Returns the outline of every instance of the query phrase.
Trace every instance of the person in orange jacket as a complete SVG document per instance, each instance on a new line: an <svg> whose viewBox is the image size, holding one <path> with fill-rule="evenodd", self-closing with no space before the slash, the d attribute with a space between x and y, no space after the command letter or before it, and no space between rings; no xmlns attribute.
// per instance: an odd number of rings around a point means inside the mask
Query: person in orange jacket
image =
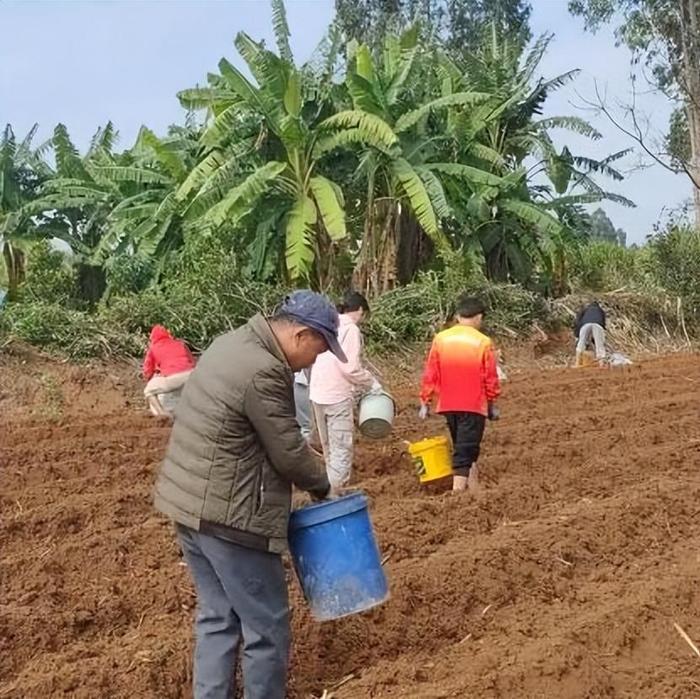
<svg viewBox="0 0 700 699"><path fill-rule="evenodd" d="M182 388L186 382L195 366L195 361L190 351L183 341L173 338L169 331L161 325L156 325L151 329L149 345L144 358L143 367L143 376L148 381L143 392L151 412L154 416L169 416L159 400L159 395L173 392Z"/></svg>
<svg viewBox="0 0 700 699"><path fill-rule="evenodd" d="M451 327L437 334L434 338L424 371L420 396L421 402L420 419L428 418L432 398L437 394L437 412L445 416L453 443L453 491L478 490L478 469L477 464L486 421L498 419L499 413L495 403L500 394L500 383L498 375L496 355L490 338L480 331L487 307L478 299L464 295L458 300L456 308L456 323Z"/></svg>

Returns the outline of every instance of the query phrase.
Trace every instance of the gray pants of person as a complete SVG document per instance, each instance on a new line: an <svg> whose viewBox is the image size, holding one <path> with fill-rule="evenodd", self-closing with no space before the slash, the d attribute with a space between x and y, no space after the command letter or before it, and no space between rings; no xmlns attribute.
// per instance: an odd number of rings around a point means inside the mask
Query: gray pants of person
<svg viewBox="0 0 700 699"><path fill-rule="evenodd" d="M595 351L596 359L600 360L605 359L606 354L605 341L605 329L601 326L595 323L587 323L581 327L577 346L576 350L577 354L584 354L592 339L595 347Z"/></svg>
<svg viewBox="0 0 700 699"><path fill-rule="evenodd" d="M309 386L295 382L294 385L294 392L296 415L296 419L299 425L302 436L309 442L312 432L312 422L311 405L309 397Z"/></svg>
<svg viewBox="0 0 700 699"><path fill-rule="evenodd" d="M168 376L155 375L149 380L144 389L144 394L150 410L153 416L166 415L168 411L165 411L159 399L159 395L173 392L182 389L192 372L192 370L187 370L182 372Z"/></svg>
<svg viewBox="0 0 700 699"><path fill-rule="evenodd" d="M185 560L191 572L197 595L193 684L194 699L231 699L234 694L234 670L238 649L242 639L242 668L245 699L285 699L290 636L288 596L282 556L246 547L178 525L177 534Z"/></svg>
<svg viewBox="0 0 700 699"><path fill-rule="evenodd" d="M332 487L337 488L347 485L351 476L353 457L353 431L354 427L353 410L354 405L352 398L338 403L327 405L313 403L313 408L316 425L321 443L329 481Z"/></svg>

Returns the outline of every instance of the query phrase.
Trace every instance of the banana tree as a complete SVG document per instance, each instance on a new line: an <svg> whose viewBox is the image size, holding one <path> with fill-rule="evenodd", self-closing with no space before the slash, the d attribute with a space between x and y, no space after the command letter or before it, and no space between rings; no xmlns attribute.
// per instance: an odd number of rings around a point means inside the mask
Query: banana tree
<svg viewBox="0 0 700 699"><path fill-rule="evenodd" d="M437 248L448 246L442 223L453 214L446 192L448 185L470 190L480 187L494 187L500 184L500 178L469 159L455 160L445 128L446 114L450 112L468 112L487 102L492 95L474 90L455 91L442 96L432 74L433 58L418 42L418 26L413 26L399 35L389 34L386 38L380 60L374 61L370 48L365 45L351 45L346 82L354 107L380 119L395 136L395 145L388 149L369 145L360 154L358 173L367 181L364 230L355 272L355 285L372 294L382 293L399 282L408 281L416 270L416 244L425 234Z"/></svg>
<svg viewBox="0 0 700 699"><path fill-rule="evenodd" d="M225 58L219 62L219 75L209 75L209 87L180 93L182 103L191 108L206 107L212 115L201 142L208 149L190 175L181 195L192 195L191 210L197 214L199 229L253 226L258 254L283 247L284 271L291 281L310 281L320 286L329 282L318 265L347 234L342 189L324 172L324 157L337 145L359 142L390 148L397 138L381 119L358 110L347 110L331 115L323 99L330 93L312 82L308 71L296 67L292 59L282 1L272 1L278 56L242 32L235 37L235 45L253 77L249 79ZM257 124L256 132L250 133L249 124Z"/></svg>
<svg viewBox="0 0 700 699"><path fill-rule="evenodd" d="M37 124L32 128L24 139L18 144L12 129L8 123L0 138L0 242L6 273L8 288L8 300L15 300L25 272L25 248L27 244L41 236L31 215L26 214L25 208L38 194L42 181L50 175L50 170L44 159L45 147L33 149L32 142L37 130Z"/></svg>
<svg viewBox="0 0 700 699"><path fill-rule="evenodd" d="M178 194L196 163L200 152L199 131L188 127L171 127L166 137L160 138L147 128L142 127L135 143L122 157L118 163L93 168L93 173L103 187L116 187L121 195L120 201L111 209L108 221L109 230L96 251L97 259L104 260L115 253L130 251L155 260L162 265L169 259L169 255L182 245L187 216L187 201L179 198Z"/></svg>
<svg viewBox="0 0 700 699"><path fill-rule="evenodd" d="M459 157L476 154L490 170L504 178L506 187L484 188L459 201L462 239L478 240L484 254L488 274L493 278L528 283L538 276L550 291L561 292L566 288L566 267L569 250L577 244L577 237L569 222L581 213L575 207L605 199L631 206L625 198L607 191L596 183L593 176L597 174L619 180L623 177L611 164L627 153L621 152L599 161L572 154L567 147L557 150L550 132L556 129L568 131L597 141L602 135L581 118L570 116L541 117L546 100L550 95L575 77L578 71L570 71L549 80L534 77L551 38L548 34L540 37L526 53L522 44L506 37L493 26L478 52L465 55L459 66L443 58L438 69L444 94L469 88L490 93L494 97L468 114L455 115L450 122L450 128L463 153Z"/></svg>
<svg viewBox="0 0 700 699"><path fill-rule="evenodd" d="M116 160L113 149L118 134L110 122L95 133L86 154L81 157L64 124L58 124L49 143L53 151L55 164L51 177L43 183L37 199L24 209L36 219L38 229L46 236L61 239L70 247L77 272L81 300L91 303L100 299L105 287L105 273L101 265L93 259L95 252L108 230L108 219L110 211L120 201L121 193L116 186L100 184L94 173L96 167L115 164Z"/></svg>
<svg viewBox="0 0 700 699"><path fill-rule="evenodd" d="M33 205L37 213L43 211L41 229L67 242L75 254L79 269L86 273L85 300L96 301L105 289L105 270L120 252L126 252L153 259L162 266L168 260L168 254L181 245L183 236L183 208L175 195L187 178L199 152L198 133L186 127L172 127L166 137L159 138L147 128L142 128L133 147L123 153L115 154L111 151L115 136L111 125L98 131L87 154L81 158L73 145L64 127L59 124L54 133L53 143L57 167L56 176L44 185L41 198Z"/></svg>

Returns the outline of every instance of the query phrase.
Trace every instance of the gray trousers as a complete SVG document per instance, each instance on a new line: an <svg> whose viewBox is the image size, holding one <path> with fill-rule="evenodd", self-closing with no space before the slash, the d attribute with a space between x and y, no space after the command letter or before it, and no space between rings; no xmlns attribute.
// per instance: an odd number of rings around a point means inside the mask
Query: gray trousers
<svg viewBox="0 0 700 699"><path fill-rule="evenodd" d="M352 398L339 403L327 405L313 403L313 408L316 425L323 450L328 479L332 487L337 488L347 485L351 476L353 457L354 406Z"/></svg>
<svg viewBox="0 0 700 699"><path fill-rule="evenodd" d="M311 405L309 397L309 386L295 382L294 385L294 392L296 415L296 419L300 427L301 434L307 441L311 438L312 430L312 422Z"/></svg>
<svg viewBox="0 0 700 699"><path fill-rule="evenodd" d="M163 405L160 399L160 395L170 394L181 390L184 386L193 370L188 370L168 376L155 375L149 380L144 389L144 394L151 413L155 416L168 415L170 411Z"/></svg>
<svg viewBox="0 0 700 699"><path fill-rule="evenodd" d="M288 597L284 568L279 555L249 548L178 525L177 535L196 588L197 600L193 681L193 699L230 699L234 694L234 670L238 649L242 638L242 667L245 699L285 699L290 636Z"/></svg>
<svg viewBox="0 0 700 699"><path fill-rule="evenodd" d="M581 327L577 346L576 350L577 354L581 354L585 352L590 343L592 338L595 348L596 359L605 359L606 354L605 341L605 329L601 326L595 323L587 323Z"/></svg>
<svg viewBox="0 0 700 699"><path fill-rule="evenodd" d="M144 394L146 398L160 394L174 391L180 389L184 386L192 372L191 369L168 376L155 375L149 380L144 389Z"/></svg>

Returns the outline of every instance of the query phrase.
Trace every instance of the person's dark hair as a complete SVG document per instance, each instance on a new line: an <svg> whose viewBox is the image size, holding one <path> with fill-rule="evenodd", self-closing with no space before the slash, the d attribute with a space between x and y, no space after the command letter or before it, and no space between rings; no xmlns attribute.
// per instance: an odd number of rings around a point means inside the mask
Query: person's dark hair
<svg viewBox="0 0 700 699"><path fill-rule="evenodd" d="M342 302L336 306L339 313L346 313L356 311L361 309L365 311L365 313L369 313L370 309L368 301L360 292L351 291L346 293Z"/></svg>
<svg viewBox="0 0 700 699"><path fill-rule="evenodd" d="M463 295L457 301L455 309L455 314L463 318L472 318L478 315L486 313L487 309L484 303L479 298Z"/></svg>

